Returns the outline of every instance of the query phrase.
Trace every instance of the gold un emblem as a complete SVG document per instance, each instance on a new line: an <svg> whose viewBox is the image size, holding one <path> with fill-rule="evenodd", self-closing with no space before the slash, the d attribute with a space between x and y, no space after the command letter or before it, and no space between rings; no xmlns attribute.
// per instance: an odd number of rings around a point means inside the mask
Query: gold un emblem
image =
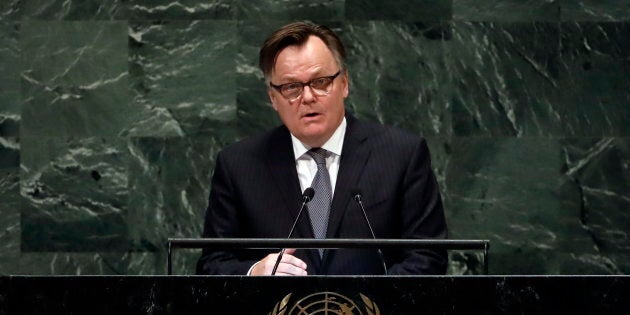
<svg viewBox="0 0 630 315"><path fill-rule="evenodd" d="M294 303L291 300L292 293L287 294L284 298L275 305L269 315L301 315L322 314L355 315L380 315L380 311L376 304L368 297L360 293L361 302L357 303L348 297L335 292L329 292L327 291L311 294L301 299Z"/></svg>

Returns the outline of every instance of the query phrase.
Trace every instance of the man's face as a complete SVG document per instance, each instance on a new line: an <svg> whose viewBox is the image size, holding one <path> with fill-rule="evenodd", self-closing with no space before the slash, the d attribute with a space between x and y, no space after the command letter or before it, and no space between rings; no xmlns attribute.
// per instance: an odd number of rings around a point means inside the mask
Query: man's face
<svg viewBox="0 0 630 315"><path fill-rule="evenodd" d="M309 86L305 86L300 97L292 101L287 100L280 92L272 88L267 89L271 101L280 118L294 136L307 145L314 147L320 147L330 138L343 119L345 113L344 108L344 100L348 95L348 80L346 72L342 72L333 82L330 92L326 95L315 95ZM331 76L338 72L340 68L331 52L321 39L312 35L303 46L288 46L279 53L271 76L271 82L276 85L297 82L307 82L316 78Z"/></svg>

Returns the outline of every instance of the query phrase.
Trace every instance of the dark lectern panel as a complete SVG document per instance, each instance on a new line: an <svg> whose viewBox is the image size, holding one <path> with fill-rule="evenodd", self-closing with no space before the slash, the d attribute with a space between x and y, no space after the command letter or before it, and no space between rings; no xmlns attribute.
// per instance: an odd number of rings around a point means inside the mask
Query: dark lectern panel
<svg viewBox="0 0 630 315"><path fill-rule="evenodd" d="M0 277L0 315L5 315L7 314L8 306L7 299L8 301L8 288L9 278L4 277Z"/></svg>
<svg viewBox="0 0 630 315"><path fill-rule="evenodd" d="M114 313L155 314L299 314L298 310L305 310L304 314L327 307L331 312L344 310L350 314L544 314L552 313L615 314L630 309L630 277L414 277L304 277L300 278L244 277L138 277L92 277L10 277L0 279L0 314L110 314Z"/></svg>

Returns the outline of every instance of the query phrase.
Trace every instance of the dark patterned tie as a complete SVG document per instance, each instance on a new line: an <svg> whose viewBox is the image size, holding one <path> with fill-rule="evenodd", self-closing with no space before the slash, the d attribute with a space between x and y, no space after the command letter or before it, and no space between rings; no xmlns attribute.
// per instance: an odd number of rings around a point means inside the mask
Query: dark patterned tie
<svg viewBox="0 0 630 315"><path fill-rule="evenodd" d="M317 165L317 171L311 186L315 191L314 197L308 206L310 220L311 222L315 238L321 239L325 238L327 229L330 208L332 196L331 180L326 165L326 150L319 148L313 148L307 153L313 158ZM320 258L323 254L323 249L319 249Z"/></svg>

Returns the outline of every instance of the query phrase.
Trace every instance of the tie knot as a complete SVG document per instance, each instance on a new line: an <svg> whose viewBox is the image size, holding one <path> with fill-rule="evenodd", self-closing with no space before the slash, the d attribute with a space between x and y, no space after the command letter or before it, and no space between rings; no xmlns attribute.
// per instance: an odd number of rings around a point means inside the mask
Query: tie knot
<svg viewBox="0 0 630 315"><path fill-rule="evenodd" d="M307 152L313 159L316 163L316 164L321 165L321 164L326 165L326 156L327 152L325 149L319 148L313 148Z"/></svg>

